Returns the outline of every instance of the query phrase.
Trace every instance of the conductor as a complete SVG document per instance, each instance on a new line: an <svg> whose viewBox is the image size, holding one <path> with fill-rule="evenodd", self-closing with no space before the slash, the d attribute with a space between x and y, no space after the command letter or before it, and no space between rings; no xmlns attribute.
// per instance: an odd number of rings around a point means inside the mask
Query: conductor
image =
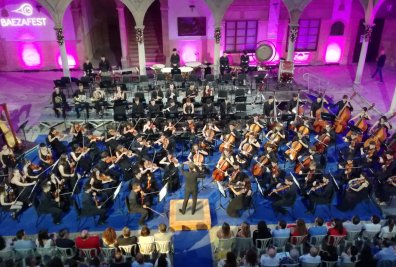
<svg viewBox="0 0 396 267"><path fill-rule="evenodd" d="M183 164L179 165L182 169L181 170L182 173L185 178L186 183L185 184L185 191L183 204L181 209L179 209L179 212L184 215L185 214L187 205L190 195L192 195L192 215L194 215L196 210L197 199L198 191L198 184L197 179L199 175L199 169L195 164L191 163L188 166L189 171L187 171L183 170Z"/></svg>

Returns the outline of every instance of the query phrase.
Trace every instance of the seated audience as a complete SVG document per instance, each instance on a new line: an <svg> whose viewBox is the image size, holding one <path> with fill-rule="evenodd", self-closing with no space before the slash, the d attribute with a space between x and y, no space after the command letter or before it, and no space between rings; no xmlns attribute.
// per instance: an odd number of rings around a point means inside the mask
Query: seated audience
<svg viewBox="0 0 396 267"><path fill-rule="evenodd" d="M132 264L131 267L153 267L153 264L148 262L145 262L144 260L144 256L140 253L138 253L135 258L135 260Z"/></svg>
<svg viewBox="0 0 396 267"><path fill-rule="evenodd" d="M158 233L156 233L154 234L154 238L156 242L159 241L166 241L171 242L173 235L172 233L167 231L167 227L166 225L161 223L158 227Z"/></svg>
<svg viewBox="0 0 396 267"><path fill-rule="evenodd" d="M359 259L360 260L356 263L355 267L376 267L377 265L376 260L375 260L371 250L370 246L366 245L364 245L360 252Z"/></svg>
<svg viewBox="0 0 396 267"><path fill-rule="evenodd" d="M343 225L347 232L351 231L354 232L358 232L362 231L363 227L362 222L361 224L360 217L356 215L354 216L353 216L351 221L347 221L343 223Z"/></svg>
<svg viewBox="0 0 396 267"><path fill-rule="evenodd" d="M27 238L24 230L22 229L16 232L16 238L13 242L13 248L17 250L20 249L35 249L36 247L35 243L31 240Z"/></svg>
<svg viewBox="0 0 396 267"><path fill-rule="evenodd" d="M58 238L56 238L55 243L56 246L62 248L73 248L75 247L75 243L73 240L69 239L69 233L68 229L64 228L65 229L61 229L58 234Z"/></svg>
<svg viewBox="0 0 396 267"><path fill-rule="evenodd" d="M311 247L309 253L301 256L300 259L301 263L321 263L321 257L318 255L319 253L318 249L315 247Z"/></svg>
<svg viewBox="0 0 396 267"><path fill-rule="evenodd" d="M104 232L103 231L102 238L103 246L108 248L112 248L117 246L117 238L116 234L115 229L111 227L107 227Z"/></svg>
<svg viewBox="0 0 396 267"><path fill-rule="evenodd" d="M259 267L259 265L257 253L255 249L249 249L246 253L243 259L243 264L241 264L241 267Z"/></svg>
<svg viewBox="0 0 396 267"><path fill-rule="evenodd" d="M292 248L289 253L289 256L285 257L283 257L280 261L281 267L282 265L283 264L297 264L299 263L299 259L300 255L298 250L294 248Z"/></svg>
<svg viewBox="0 0 396 267"><path fill-rule="evenodd" d="M126 246L130 245L137 244L137 237L135 236L131 236L131 231L128 227L124 227L122 230L121 235L117 238L117 242L118 246Z"/></svg>
<svg viewBox="0 0 396 267"><path fill-rule="evenodd" d="M298 239L292 237L296 237L301 236L306 236L308 235L308 231L304 220L302 219L298 219L296 222L296 223L295 227L292 228L291 239L291 244L296 244L297 240Z"/></svg>
<svg viewBox="0 0 396 267"><path fill-rule="evenodd" d="M380 220L379 216L375 215L374 215L372 216L371 217L371 222L363 225L363 230L366 232L380 232L381 228Z"/></svg>
<svg viewBox="0 0 396 267"><path fill-rule="evenodd" d="M245 238L250 238L251 236L250 226L249 223L245 222L242 222L240 227L237 232L236 236L238 237Z"/></svg>
<svg viewBox="0 0 396 267"><path fill-rule="evenodd" d="M356 246L348 246L345 252L342 252L341 257L341 263L353 263L357 261L358 256L357 256L359 251L358 250Z"/></svg>
<svg viewBox="0 0 396 267"><path fill-rule="evenodd" d="M271 231L267 226L266 222L264 221L259 221L257 226L257 230L254 230L253 233L252 237L253 239L253 244L256 244L256 239L267 239L272 237ZM257 248L260 248L260 244L259 247Z"/></svg>
<svg viewBox="0 0 396 267"><path fill-rule="evenodd" d="M387 240L384 240L382 243L382 249L374 255L374 258L379 261L382 260L395 260L396 258L396 252L393 246L395 245L391 242Z"/></svg>
<svg viewBox="0 0 396 267"><path fill-rule="evenodd" d="M50 248L55 245L54 244L53 239L49 236L48 231L49 230L40 230L37 235L36 244L37 247L44 248Z"/></svg>
<svg viewBox="0 0 396 267"><path fill-rule="evenodd" d="M150 230L147 226L143 226L141 230L140 235L138 238L138 243L153 243L155 240L153 235L150 235Z"/></svg>
<svg viewBox="0 0 396 267"><path fill-rule="evenodd" d="M396 230L395 223L393 218L389 218L387 222L387 225L382 227L379 234L379 238L384 239L394 239L396 236Z"/></svg>
<svg viewBox="0 0 396 267"><path fill-rule="evenodd" d="M230 225L228 223L224 222L221 228L217 231L216 236L217 234L217 238L222 239L228 239L234 237L234 234L232 230L231 232Z"/></svg>
<svg viewBox="0 0 396 267"><path fill-rule="evenodd" d="M284 220L280 220L278 223L278 224L274 230L273 229L272 234L273 238L289 238L290 236L290 230L287 226L286 222Z"/></svg>
<svg viewBox="0 0 396 267"><path fill-rule="evenodd" d="M331 262L338 261L338 256L337 249L335 246L331 245L327 245L322 248L322 249L319 253L319 255L323 261L329 261Z"/></svg>
<svg viewBox="0 0 396 267"><path fill-rule="evenodd" d="M227 252L226 257L226 259L223 259L218 262L218 267L236 267L238 266L236 258L236 255L232 252Z"/></svg>
<svg viewBox="0 0 396 267"><path fill-rule="evenodd" d="M275 248L276 247L271 246L267 248L267 250L266 254L263 254L260 259L260 264L263 266L274 266L279 265L280 261L280 258L278 254L277 256L277 252Z"/></svg>
<svg viewBox="0 0 396 267"><path fill-rule="evenodd" d="M46 267L63 267L64 265L61 258L57 257L52 258L48 263L47 261Z"/></svg>
<svg viewBox="0 0 396 267"><path fill-rule="evenodd" d="M154 265L154 267L170 267L172 266L170 260L167 256L166 254L161 254L156 261Z"/></svg>
<svg viewBox="0 0 396 267"><path fill-rule="evenodd" d="M110 263L110 267L129 267L132 265L128 262L124 262L124 260L123 256L121 252L116 252L113 258L113 260L111 264Z"/></svg>
<svg viewBox="0 0 396 267"><path fill-rule="evenodd" d="M333 227L328 230L328 235L327 239L329 244L333 244L334 240L335 240L334 237L339 236L346 236L347 234L346 230L343 226L342 221L338 219L334 219L333 222Z"/></svg>
<svg viewBox="0 0 396 267"><path fill-rule="evenodd" d="M315 224L308 229L308 234L311 236L316 236L327 235L327 228L324 224L324 222L323 218L319 217L318 216L315 220Z"/></svg>
<svg viewBox="0 0 396 267"><path fill-rule="evenodd" d="M88 249L95 248L99 256L99 254L101 245L100 242L99 236L95 235L93 235L91 236L88 231L89 230L82 230L82 233L81 231L80 236L76 237L75 241L75 245L77 249Z"/></svg>

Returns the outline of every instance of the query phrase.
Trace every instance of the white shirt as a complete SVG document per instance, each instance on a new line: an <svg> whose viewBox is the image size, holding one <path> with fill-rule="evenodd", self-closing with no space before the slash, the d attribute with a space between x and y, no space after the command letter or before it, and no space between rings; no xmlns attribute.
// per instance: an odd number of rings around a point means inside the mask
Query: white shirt
<svg viewBox="0 0 396 267"><path fill-rule="evenodd" d="M395 237L396 235L396 227L395 225L390 233L389 228L389 226L384 226L383 228L382 226L379 236L381 238L385 238L390 239Z"/></svg>
<svg viewBox="0 0 396 267"><path fill-rule="evenodd" d="M366 232L379 232L381 229L381 225L379 222L378 224L368 223L369 224L365 224L364 227L363 227Z"/></svg>
<svg viewBox="0 0 396 267"><path fill-rule="evenodd" d="M154 238L156 242L159 241L166 241L170 242L172 239L173 234L169 232L163 233L159 232L159 233L154 234Z"/></svg>
<svg viewBox="0 0 396 267"><path fill-rule="evenodd" d="M271 257L265 254L261 256L260 261L261 265L264 266L274 266L279 265L280 261L280 257L277 255L274 256L276 257Z"/></svg>
<svg viewBox="0 0 396 267"><path fill-rule="evenodd" d="M131 266L134 267L153 267L153 264L151 263L145 262L142 264L140 264L135 261L134 261Z"/></svg>
<svg viewBox="0 0 396 267"><path fill-rule="evenodd" d="M353 224L352 222L348 221L343 223L344 228L348 231L347 232L351 231L355 232L359 232L363 229L363 225L361 223L357 224Z"/></svg>
<svg viewBox="0 0 396 267"><path fill-rule="evenodd" d="M309 254L305 254L307 255L300 256L300 260L301 262L310 263L321 263L321 257L318 255L314 257L313 257Z"/></svg>

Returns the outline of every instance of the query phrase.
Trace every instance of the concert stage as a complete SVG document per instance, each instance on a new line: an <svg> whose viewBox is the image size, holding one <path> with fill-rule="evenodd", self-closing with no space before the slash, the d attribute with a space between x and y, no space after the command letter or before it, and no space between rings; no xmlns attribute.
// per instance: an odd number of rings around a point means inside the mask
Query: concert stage
<svg viewBox="0 0 396 267"><path fill-rule="evenodd" d="M189 200L186 212L183 216L178 210L182 208L183 199L178 200L171 200L170 202L169 223L169 227L175 231L190 230L209 230L211 227L211 223L210 208L208 199L198 199L197 204L196 211L194 215L191 214L191 209L192 199Z"/></svg>

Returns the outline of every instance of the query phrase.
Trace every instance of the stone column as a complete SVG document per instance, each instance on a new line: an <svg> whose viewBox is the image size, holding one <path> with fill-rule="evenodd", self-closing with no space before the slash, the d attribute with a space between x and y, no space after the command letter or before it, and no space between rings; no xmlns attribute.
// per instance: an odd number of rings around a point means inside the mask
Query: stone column
<svg viewBox="0 0 396 267"><path fill-rule="evenodd" d="M374 25L375 24L365 24L365 27L363 39L360 55L357 67L356 75L355 79L354 84L359 85L360 85L364 68L369 43Z"/></svg>
<svg viewBox="0 0 396 267"><path fill-rule="evenodd" d="M139 63L140 75L146 75L146 64L145 55L144 36L144 25L139 25L141 26L135 26L136 35L136 39L138 46L138 55Z"/></svg>
<svg viewBox="0 0 396 267"><path fill-rule="evenodd" d="M123 69L128 67L127 63L128 51L127 46L128 48L128 41L126 25L125 14L124 10L124 6L118 6L117 8L118 14L119 26L120 36L120 40L122 53L121 64Z"/></svg>
<svg viewBox="0 0 396 267"><path fill-rule="evenodd" d="M215 26L214 37L214 52L213 57L214 71L214 75L217 76L220 74L219 66L220 52L221 34L221 26Z"/></svg>
<svg viewBox="0 0 396 267"><path fill-rule="evenodd" d="M64 38L62 26L58 26L54 28L54 29L56 33L57 41L59 46L62 64L63 72L63 76L66 77L70 77L70 72L69 68L67 55Z"/></svg>
<svg viewBox="0 0 396 267"><path fill-rule="evenodd" d="M296 42L298 34L299 25L297 24L289 24L289 35L288 46L287 61L293 61L294 59L295 42Z"/></svg>
<svg viewBox="0 0 396 267"><path fill-rule="evenodd" d="M169 62L170 56L169 37L169 30L168 5L168 1L161 1L160 11L161 11L162 34L162 36L163 48L162 46L163 60L164 58L165 62L159 62L165 64Z"/></svg>

